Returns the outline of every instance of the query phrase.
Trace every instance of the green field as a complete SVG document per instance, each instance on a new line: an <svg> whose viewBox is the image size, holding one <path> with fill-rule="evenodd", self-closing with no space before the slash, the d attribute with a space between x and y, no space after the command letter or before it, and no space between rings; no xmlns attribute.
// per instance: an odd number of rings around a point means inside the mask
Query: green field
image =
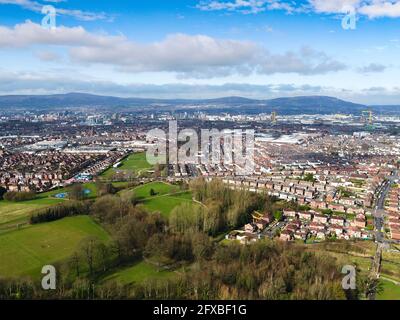
<svg viewBox="0 0 400 320"><path fill-rule="evenodd" d="M21 202L10 202L4 200L0 201L0 229L8 225L12 224L16 224L26 222L30 214L37 210L45 208L59 203L65 201L61 199L53 199L48 197L46 198L40 198L33 200Z"/></svg>
<svg viewBox="0 0 400 320"><path fill-rule="evenodd" d="M179 205L185 202L191 203L196 206L199 204L194 203L192 199L192 195L190 191L180 191L179 187L165 183L161 182L153 182L133 189L135 194L140 201L143 206L150 211L154 212L156 211L160 212L163 216L167 217L174 208ZM150 196L150 190L152 189L156 192L156 196Z"/></svg>
<svg viewBox="0 0 400 320"><path fill-rule="evenodd" d="M177 206L185 202L190 203L194 206L199 206L192 201L190 192L186 192L175 196L169 195L161 196L147 199L142 202L145 208L153 212L158 211L165 217L168 217L172 210Z"/></svg>
<svg viewBox="0 0 400 320"><path fill-rule="evenodd" d="M166 195L167 194L176 193L180 191L179 187L167 183L161 182L153 182L134 188L134 192L137 198L141 199L145 199L150 197L150 190L152 189L156 192L156 196Z"/></svg>
<svg viewBox="0 0 400 320"><path fill-rule="evenodd" d="M69 191L70 187L62 188L39 194L38 194L36 199L27 201L19 202L11 202L3 200L0 201L0 231L6 229L11 226L21 223L26 223L30 215L36 211L42 209L61 203L69 199L58 199L54 197L56 195L60 193L64 193ZM86 183L82 186L86 189L88 189L92 192L88 195L88 198L95 198L97 195L97 189L95 183Z"/></svg>
<svg viewBox="0 0 400 320"><path fill-rule="evenodd" d="M172 271L160 270L155 266L151 264L143 261L137 263L131 267L124 268L117 271L111 275L106 277L103 281L107 282L111 280L115 281L121 284L126 284L139 283L146 280L151 279L163 279L175 276L176 274Z"/></svg>
<svg viewBox="0 0 400 320"><path fill-rule="evenodd" d="M116 168L110 168L104 172L101 176L106 179L111 178L111 177L114 173L123 171L128 172L130 172L136 175L140 175L140 173L146 171L150 169L152 169L153 166L147 162L146 157L146 153L142 152L144 153L137 153L129 155L129 156L122 161L122 165L120 167Z"/></svg>
<svg viewBox="0 0 400 320"><path fill-rule="evenodd" d="M381 275L383 276L394 280L400 282L400 253L396 252L390 252L384 251L382 254ZM392 245L392 249L399 249L397 245Z"/></svg>
<svg viewBox="0 0 400 320"><path fill-rule="evenodd" d="M383 284L384 291L380 294L377 296L377 300L400 300L400 285L397 285L392 282L385 280L381 280Z"/></svg>
<svg viewBox="0 0 400 320"><path fill-rule="evenodd" d="M18 276L25 275L38 276L42 267L47 264L51 264L68 258L74 251L81 240L90 235L94 235L105 241L109 241L109 235L96 223L88 216L80 216L76 217L72 217L49 223L34 225L23 229L0 234L0 257L1 261L0 268L0 276Z"/></svg>

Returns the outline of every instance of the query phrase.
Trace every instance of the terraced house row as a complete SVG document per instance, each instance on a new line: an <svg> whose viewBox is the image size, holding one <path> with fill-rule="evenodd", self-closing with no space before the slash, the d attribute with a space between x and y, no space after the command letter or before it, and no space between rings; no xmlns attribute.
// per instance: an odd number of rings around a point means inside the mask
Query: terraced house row
<svg viewBox="0 0 400 320"><path fill-rule="evenodd" d="M400 240L400 188L397 184L391 188L388 199L386 200L386 204L385 208L387 213L386 222L387 227L389 231L390 238L394 240Z"/></svg>

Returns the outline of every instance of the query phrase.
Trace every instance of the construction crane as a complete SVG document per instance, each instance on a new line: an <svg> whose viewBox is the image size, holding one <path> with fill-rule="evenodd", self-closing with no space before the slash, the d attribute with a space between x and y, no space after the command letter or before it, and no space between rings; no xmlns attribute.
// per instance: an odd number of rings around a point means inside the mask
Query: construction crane
<svg viewBox="0 0 400 320"><path fill-rule="evenodd" d="M274 124L276 124L277 120L277 112L273 111L271 114L271 122Z"/></svg>
<svg viewBox="0 0 400 320"><path fill-rule="evenodd" d="M370 124L368 125L372 125L373 121L373 112L370 110L364 110L366 111L362 111L362 119L365 121L363 122Z"/></svg>

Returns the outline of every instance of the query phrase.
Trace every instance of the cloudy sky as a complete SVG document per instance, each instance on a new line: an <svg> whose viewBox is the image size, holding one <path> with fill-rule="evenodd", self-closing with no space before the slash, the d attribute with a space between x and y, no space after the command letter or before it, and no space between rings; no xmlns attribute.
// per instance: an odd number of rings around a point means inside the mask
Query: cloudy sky
<svg viewBox="0 0 400 320"><path fill-rule="evenodd" d="M330 95L356 102L371 104L400 104L400 0L163 0L103 0L89 1L67 0L0 0L0 94L34 94L80 92L122 96L173 98L205 98L235 95L257 98L304 95ZM49 20L42 21L46 16L42 9L50 5L56 9L55 28L49 29ZM355 29L350 29L352 16L356 16Z"/></svg>

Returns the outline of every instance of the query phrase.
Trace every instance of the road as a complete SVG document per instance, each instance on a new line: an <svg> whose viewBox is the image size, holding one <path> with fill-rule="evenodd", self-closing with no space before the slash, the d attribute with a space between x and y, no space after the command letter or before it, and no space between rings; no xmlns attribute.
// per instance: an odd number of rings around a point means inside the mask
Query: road
<svg viewBox="0 0 400 320"><path fill-rule="evenodd" d="M392 241L386 239L383 230L384 228L385 210L384 211L386 198L394 181L398 179L398 174L396 170L377 190L377 199L375 208L373 214L374 218L375 234L375 241L377 244L377 250L372 264L371 273L371 277L376 279L380 277L380 273L382 257L382 253L383 249L388 249L390 244ZM375 300L375 291L370 293L368 298L371 300Z"/></svg>
<svg viewBox="0 0 400 320"><path fill-rule="evenodd" d="M379 187L377 192L378 198L376 202L376 206L373 213L374 218L375 232L375 238L377 243L381 243L385 242L383 230L385 213L384 206L385 208L385 200L389 192L390 191L391 181L387 180Z"/></svg>
<svg viewBox="0 0 400 320"><path fill-rule="evenodd" d="M386 240L384 237L383 229L384 225L385 212L384 207L385 209L385 201L388 194L390 190L391 185L396 182L399 178L397 170L392 173L391 177L390 175L387 179L378 189L376 194L378 198L377 199L375 208L373 214L374 218L375 232L375 239L377 243L386 244L392 243L394 241Z"/></svg>
<svg viewBox="0 0 400 320"><path fill-rule="evenodd" d="M279 221L281 222L274 223L265 229L262 233L263 236L272 239L275 237L277 230L282 230L282 229L287 223L287 221Z"/></svg>

